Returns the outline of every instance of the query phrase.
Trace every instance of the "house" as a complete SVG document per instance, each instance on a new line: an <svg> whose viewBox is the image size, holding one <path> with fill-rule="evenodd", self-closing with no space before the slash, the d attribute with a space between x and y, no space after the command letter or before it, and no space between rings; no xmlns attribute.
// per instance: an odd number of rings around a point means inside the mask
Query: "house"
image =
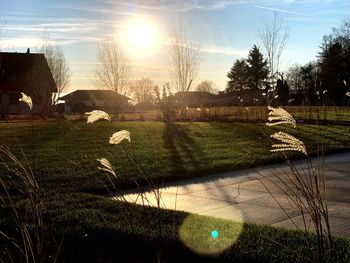
<svg viewBox="0 0 350 263"><path fill-rule="evenodd" d="M267 97L265 92L263 90L253 89L240 89L242 90L227 93L225 92L219 92L217 99L217 105L222 106L253 106L266 105L267 101Z"/></svg>
<svg viewBox="0 0 350 263"><path fill-rule="evenodd" d="M185 105L191 108L196 107L217 107L240 106L262 105L266 105L266 96L262 95L264 94L262 90L248 89L241 89L243 90L233 92L233 93L220 92L216 95L208 92L200 92L196 91L180 92L174 94L171 99L177 105Z"/></svg>
<svg viewBox="0 0 350 263"><path fill-rule="evenodd" d="M178 92L173 95L171 99L175 104L184 106L193 107L207 107L211 106L216 97L217 96L208 92L196 91L188 91L186 92Z"/></svg>
<svg viewBox="0 0 350 263"><path fill-rule="evenodd" d="M31 97L33 104L33 108L32 113L37 114L48 114L52 103L52 93L57 92L57 88L46 60L44 54L30 53L28 48L27 53L20 53L0 52L0 116L13 115L29 115L30 111L27 105L19 101L22 92Z"/></svg>
<svg viewBox="0 0 350 263"><path fill-rule="evenodd" d="M158 105L154 103L145 101L146 102L137 103L139 104L134 105L133 110L134 108L134 112L141 112L157 110L158 109Z"/></svg>
<svg viewBox="0 0 350 263"><path fill-rule="evenodd" d="M65 114L81 114L89 111L96 110L102 110L108 113L118 113L128 111L131 109L129 103L130 98L115 92L111 90L76 90L58 99L65 101Z"/></svg>

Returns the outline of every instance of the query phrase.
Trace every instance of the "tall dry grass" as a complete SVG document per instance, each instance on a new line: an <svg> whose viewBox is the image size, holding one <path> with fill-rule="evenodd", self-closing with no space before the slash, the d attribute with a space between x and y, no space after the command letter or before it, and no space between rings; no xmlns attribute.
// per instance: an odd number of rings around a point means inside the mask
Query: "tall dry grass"
<svg viewBox="0 0 350 263"><path fill-rule="evenodd" d="M282 132L278 132L269 136L280 143L273 143L271 152L280 152L288 165L289 171L276 172L272 173L277 180L273 180L267 176L262 176L273 185L277 187L287 196L289 200L300 212L302 219L303 230L307 232L315 232L317 237L317 257L314 262L324 262L333 258L332 252L333 248L333 241L328 208L327 183L327 177L324 171L324 156L322 144L317 141L318 155L316 164L312 161L303 142L291 135ZM281 108L268 107L269 115L267 125L271 126L285 124L297 128L296 122L292 116L288 112ZM306 168L295 164L288 156L287 151L296 151L300 152L305 156L306 164ZM279 201L274 195L267 185L262 183L292 222L296 228L300 228L299 224L289 217L285 207Z"/></svg>

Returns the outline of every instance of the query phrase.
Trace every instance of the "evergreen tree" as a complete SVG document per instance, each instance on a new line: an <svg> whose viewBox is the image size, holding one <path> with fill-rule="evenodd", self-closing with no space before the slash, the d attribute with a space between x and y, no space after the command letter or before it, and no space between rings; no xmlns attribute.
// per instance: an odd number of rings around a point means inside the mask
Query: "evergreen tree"
<svg viewBox="0 0 350 263"><path fill-rule="evenodd" d="M263 84L267 81L269 72L268 64L266 59L264 59L263 55L255 44L252 49L249 52L248 58L247 61L247 75L248 87L254 89L264 89L265 85Z"/></svg>
<svg viewBox="0 0 350 263"><path fill-rule="evenodd" d="M288 104L289 92L289 86L287 82L279 79L278 78L276 88L278 96L278 104L281 105L286 105Z"/></svg>
<svg viewBox="0 0 350 263"><path fill-rule="evenodd" d="M346 79L346 67L346 57L343 52L342 45L337 42L328 46L326 45L323 50L321 54L321 63L320 61L322 87L320 88L324 91L327 90L328 95L336 105L341 105L343 101L346 92L346 88L344 84L344 80Z"/></svg>
<svg viewBox="0 0 350 263"><path fill-rule="evenodd" d="M235 91L239 91L247 86L247 65L246 60L242 59L239 60L236 60L230 71L226 76L230 79L229 80L227 84L226 92L231 93Z"/></svg>

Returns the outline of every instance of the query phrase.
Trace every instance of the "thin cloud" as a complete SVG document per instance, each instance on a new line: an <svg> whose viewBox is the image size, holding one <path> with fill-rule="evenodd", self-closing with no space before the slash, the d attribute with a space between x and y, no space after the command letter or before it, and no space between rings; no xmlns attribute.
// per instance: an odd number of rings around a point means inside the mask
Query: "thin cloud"
<svg viewBox="0 0 350 263"><path fill-rule="evenodd" d="M90 24L82 23L46 23L44 24L34 24L30 25L22 24L9 24L2 26L3 31L4 30L19 31L31 31L36 32L40 31L59 32L89 32L98 28L98 24L94 23L88 23Z"/></svg>
<svg viewBox="0 0 350 263"><path fill-rule="evenodd" d="M96 13L108 14L115 15L120 15L141 17L146 16L150 16L152 15L146 14L142 14L130 12L115 11L114 9L110 8L110 9L107 7L108 8L89 7L84 7L69 5L53 5L55 6L51 6L51 8L58 9L66 9L80 11Z"/></svg>
<svg viewBox="0 0 350 263"><path fill-rule="evenodd" d="M203 53L207 53L224 55L235 56L244 56L248 54L248 50L242 50L230 48L214 47L201 47L200 50Z"/></svg>
<svg viewBox="0 0 350 263"><path fill-rule="evenodd" d="M227 7L233 4L237 4L237 2L241 2L243 1L225 0L206 0L208 1L189 0L185 1L181 0L168 0L162 1L146 0L142 0L116 1L106 0L105 3L116 5L122 5L126 6L130 8L136 7L137 8L151 10L165 10L182 12L186 12L196 10L208 11L222 9Z"/></svg>
<svg viewBox="0 0 350 263"><path fill-rule="evenodd" d="M282 9L274 8L267 7L263 6L254 5L253 7L260 9L268 10L277 12L281 12L291 14L305 16L310 16L310 15L303 13L291 11Z"/></svg>

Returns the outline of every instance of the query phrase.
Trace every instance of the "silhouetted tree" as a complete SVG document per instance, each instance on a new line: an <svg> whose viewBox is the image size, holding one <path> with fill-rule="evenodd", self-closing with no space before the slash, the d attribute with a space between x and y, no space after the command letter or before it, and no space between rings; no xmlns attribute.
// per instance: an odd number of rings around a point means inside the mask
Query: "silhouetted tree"
<svg viewBox="0 0 350 263"><path fill-rule="evenodd" d="M258 29L258 34L264 49L264 52L267 58L269 69L269 80L272 84L276 83L276 79L278 78L278 74L280 71L280 59L284 49L288 42L289 35L289 31L288 27L282 19L278 16L277 12L274 12L274 15L271 21L265 22L264 26Z"/></svg>
<svg viewBox="0 0 350 263"><path fill-rule="evenodd" d="M141 78L141 79L134 81L131 86L130 91L132 94L133 99L135 103L143 103L141 102L152 103L154 100L154 90L155 86L153 82L148 78Z"/></svg>
<svg viewBox="0 0 350 263"><path fill-rule="evenodd" d="M205 80L201 82L197 85L196 90L197 91L207 92L212 93L216 93L218 91L213 82L214 81L209 80Z"/></svg>
<svg viewBox="0 0 350 263"><path fill-rule="evenodd" d="M290 89L290 93L296 95L301 96L303 93L302 83L301 72L301 65L297 64L295 64L289 68L286 75L287 81L289 84Z"/></svg>
<svg viewBox="0 0 350 263"><path fill-rule="evenodd" d="M346 78L345 74L347 66L345 62L345 57L343 53L342 47L340 43L337 42L324 47L321 56L320 66L321 68L321 72L322 90L328 90L328 94L331 100L337 105L341 105L343 101L346 92L346 88L344 84L344 81Z"/></svg>
<svg viewBox="0 0 350 263"><path fill-rule="evenodd" d="M263 89L267 87L265 85L268 78L269 70L267 63L267 61L256 45L254 45L252 49L249 52L248 58L247 61L247 70L246 68L247 76L247 83L249 88L256 89Z"/></svg>
<svg viewBox="0 0 350 263"><path fill-rule="evenodd" d="M50 38L47 32L44 32L41 44L39 48L39 52L44 54L48 65L50 69L53 78L57 87L57 93L53 97L53 106L57 103L63 92L65 92L68 87L70 81L71 73L69 64L66 59L63 51L61 47L54 41Z"/></svg>
<svg viewBox="0 0 350 263"><path fill-rule="evenodd" d="M318 100L320 99L319 96L320 91L319 88L319 68L316 62L311 62L301 67L301 76L303 83L304 94L305 96L303 102L302 100L302 104L311 105L316 105Z"/></svg>
<svg viewBox="0 0 350 263"><path fill-rule="evenodd" d="M189 41L185 38L185 33L181 25L179 28L174 30L171 37L171 42L169 50L169 55L170 59L169 64L175 87L177 91L189 91L191 87L191 84L195 79L197 75L200 61L200 48L199 44Z"/></svg>
<svg viewBox="0 0 350 263"><path fill-rule="evenodd" d="M287 81L279 79L277 81L276 89L278 97L278 101L277 99L279 105L286 105L288 104L289 92L289 86L287 82Z"/></svg>
<svg viewBox="0 0 350 263"><path fill-rule="evenodd" d="M130 76L131 68L127 58L123 50L117 41L114 38L110 37L103 40L100 44L97 55L97 59L98 63L95 68L95 74L96 76L95 85L101 89L109 89L121 94L129 93L128 86L130 82Z"/></svg>
<svg viewBox="0 0 350 263"><path fill-rule="evenodd" d="M239 91L242 89L246 88L247 84L247 65L246 60L242 59L239 59L235 61L235 62L227 76L229 79L228 84L227 82L226 92L231 93L235 91Z"/></svg>

